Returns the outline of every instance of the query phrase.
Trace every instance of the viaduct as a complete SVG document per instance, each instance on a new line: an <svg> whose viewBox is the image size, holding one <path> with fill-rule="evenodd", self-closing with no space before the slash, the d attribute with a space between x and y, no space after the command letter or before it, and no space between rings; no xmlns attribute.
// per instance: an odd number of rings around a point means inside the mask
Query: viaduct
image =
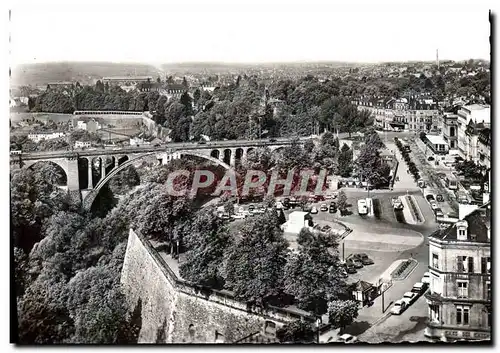
<svg viewBox="0 0 500 353"><path fill-rule="evenodd" d="M78 193L84 208L89 209L102 187L119 172L136 162L147 157L157 158L158 164L168 164L171 160L181 158L185 156L193 156L203 158L228 169L234 168L237 164L245 161L249 152L260 147L267 147L273 152L293 143L292 139L279 139L275 141L261 140L238 140L209 142L205 144L189 143L171 143L164 145L116 148L112 149L92 149L73 151L55 151L35 153L23 153L19 155L11 155L10 161L11 167L30 168L39 162L51 162L61 167L67 178L67 190L73 194ZM307 138L297 141L302 144Z"/></svg>

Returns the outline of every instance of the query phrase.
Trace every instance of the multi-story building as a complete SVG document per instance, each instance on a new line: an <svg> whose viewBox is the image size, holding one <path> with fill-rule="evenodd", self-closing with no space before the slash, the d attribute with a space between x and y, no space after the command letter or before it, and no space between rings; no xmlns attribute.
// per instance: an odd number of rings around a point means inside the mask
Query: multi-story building
<svg viewBox="0 0 500 353"><path fill-rule="evenodd" d="M429 237L429 266L431 277L430 290L425 295L429 308L429 315L425 335L432 338L447 340L468 339L472 340L485 339L491 339L491 266L490 243L491 211L489 202L473 211L445 230L438 230Z"/></svg>
<svg viewBox="0 0 500 353"><path fill-rule="evenodd" d="M73 87L74 83L72 82L51 82L47 84L47 88L50 89L68 89Z"/></svg>
<svg viewBox="0 0 500 353"><path fill-rule="evenodd" d="M94 119L90 119L92 120L78 120L77 122L77 126L75 126L79 129L85 130L91 133L96 133L97 130L101 128L101 125Z"/></svg>
<svg viewBox="0 0 500 353"><path fill-rule="evenodd" d="M456 150L458 147L457 143L458 135L458 127L457 123L458 115L450 113L444 113L442 120L443 120L442 125L442 134L443 138L448 144L450 150Z"/></svg>
<svg viewBox="0 0 500 353"><path fill-rule="evenodd" d="M56 139L65 136L65 133L61 132L44 132L42 133L34 133L28 134L28 139L32 140L33 142L37 143L43 140L47 140Z"/></svg>
<svg viewBox="0 0 500 353"><path fill-rule="evenodd" d="M91 146L91 142L89 141L75 141L74 148L89 148Z"/></svg>
<svg viewBox="0 0 500 353"><path fill-rule="evenodd" d="M478 156L479 156L478 160L479 164L484 166L488 169L492 168L491 167L491 128L485 128L480 131L478 137Z"/></svg>
<svg viewBox="0 0 500 353"><path fill-rule="evenodd" d="M126 77L103 77L102 79L102 83L108 83L109 85L126 86L135 86L141 83L148 83L153 81L153 78L150 76L128 76L130 77L124 76Z"/></svg>
<svg viewBox="0 0 500 353"><path fill-rule="evenodd" d="M471 120L468 125L465 131L465 139L464 154L466 158L475 162L476 163L480 163L479 144L479 137L482 131L489 128L490 124L485 124L484 122L476 123Z"/></svg>
<svg viewBox="0 0 500 353"><path fill-rule="evenodd" d="M458 136L457 144L459 151L463 158L468 159L474 158L473 154L476 149L477 139L471 138L466 132L471 122L474 124L479 124L483 123L485 127L490 127L490 106L477 104L471 104L473 105L462 106L457 114ZM477 156L475 156L476 160Z"/></svg>

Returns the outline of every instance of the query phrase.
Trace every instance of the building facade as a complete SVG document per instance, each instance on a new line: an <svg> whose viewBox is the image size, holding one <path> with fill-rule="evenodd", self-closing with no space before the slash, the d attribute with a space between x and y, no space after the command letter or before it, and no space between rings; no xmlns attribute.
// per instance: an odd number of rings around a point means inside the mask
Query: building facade
<svg viewBox="0 0 500 353"><path fill-rule="evenodd" d="M477 141L471 141L470 135L465 134L471 122L474 124L482 124L486 127L490 127L490 108L488 105L472 104L473 105L463 106L457 112L457 119L458 133L457 146L462 157L466 159L472 159L471 152L473 153L477 143Z"/></svg>
<svg viewBox="0 0 500 353"><path fill-rule="evenodd" d="M491 129L485 128L479 132L478 137L478 160L479 164L484 166L488 169L492 168L491 167Z"/></svg>
<svg viewBox="0 0 500 353"><path fill-rule="evenodd" d="M75 148L89 148L91 146L91 142L89 141L75 141L74 149Z"/></svg>
<svg viewBox="0 0 500 353"><path fill-rule="evenodd" d="M34 133L28 134L28 138L32 141L37 143L43 140L48 140L55 139L66 136L63 132L45 132L43 133Z"/></svg>
<svg viewBox="0 0 500 353"><path fill-rule="evenodd" d="M458 147L458 127L457 123L458 115L449 113L445 113L442 117L442 134L443 138L448 144L450 150L456 150Z"/></svg>
<svg viewBox="0 0 500 353"><path fill-rule="evenodd" d="M429 237L429 268L431 276L430 290L425 295L429 308L427 326L424 334L428 337L444 340L456 340L460 339L473 340L491 339L491 266L490 243L491 210L489 203L475 210L447 229L437 231Z"/></svg>

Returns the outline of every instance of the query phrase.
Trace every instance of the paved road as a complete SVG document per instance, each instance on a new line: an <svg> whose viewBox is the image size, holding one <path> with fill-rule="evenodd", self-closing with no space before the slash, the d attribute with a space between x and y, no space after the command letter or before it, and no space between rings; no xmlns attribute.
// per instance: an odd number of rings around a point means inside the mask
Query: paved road
<svg viewBox="0 0 500 353"><path fill-rule="evenodd" d="M211 148L215 149L220 148L270 146L277 145L290 144L294 141L292 139L281 138L271 142L269 139L255 140L238 140L216 141L211 141L203 144L195 143L188 143L184 142L178 143L169 143L158 146L145 145L137 147L138 146L129 146L113 149L115 148L108 149L102 148L94 150L89 149L83 150L77 150L69 151L65 150L29 153L22 153L22 158L27 160L47 158L52 158L70 156L77 153L86 156L108 154L139 153L150 152L165 152L171 149L175 150L176 149L204 149ZM309 139L308 137L300 138L301 142Z"/></svg>
<svg viewBox="0 0 500 353"><path fill-rule="evenodd" d="M427 193L440 194L444 197L446 202L439 204L445 214L455 211L458 215L458 204L456 201L454 193L443 186L441 179L437 174L440 173L429 164L425 153L419 148L414 140L408 140L412 151L410 155L428 184L428 188Z"/></svg>
<svg viewBox="0 0 500 353"><path fill-rule="evenodd" d="M428 314L428 306L424 296L422 295L404 312L400 315L393 315L389 314L373 326L358 336L358 339L363 342L375 343L388 342L396 343L399 342L408 342L429 341L424 335L424 331L426 326L425 322Z"/></svg>

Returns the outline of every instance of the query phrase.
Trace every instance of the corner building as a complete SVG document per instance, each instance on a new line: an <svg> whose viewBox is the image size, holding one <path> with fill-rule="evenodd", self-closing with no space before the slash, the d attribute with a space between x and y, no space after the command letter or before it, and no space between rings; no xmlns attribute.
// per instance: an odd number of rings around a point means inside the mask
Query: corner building
<svg viewBox="0 0 500 353"><path fill-rule="evenodd" d="M450 341L463 339L470 340L491 340L491 278L490 227L491 211L489 202L475 210L447 229L435 231L429 238L429 268L431 275L430 289L425 295L429 308L427 327L425 331L426 336L434 339Z"/></svg>

